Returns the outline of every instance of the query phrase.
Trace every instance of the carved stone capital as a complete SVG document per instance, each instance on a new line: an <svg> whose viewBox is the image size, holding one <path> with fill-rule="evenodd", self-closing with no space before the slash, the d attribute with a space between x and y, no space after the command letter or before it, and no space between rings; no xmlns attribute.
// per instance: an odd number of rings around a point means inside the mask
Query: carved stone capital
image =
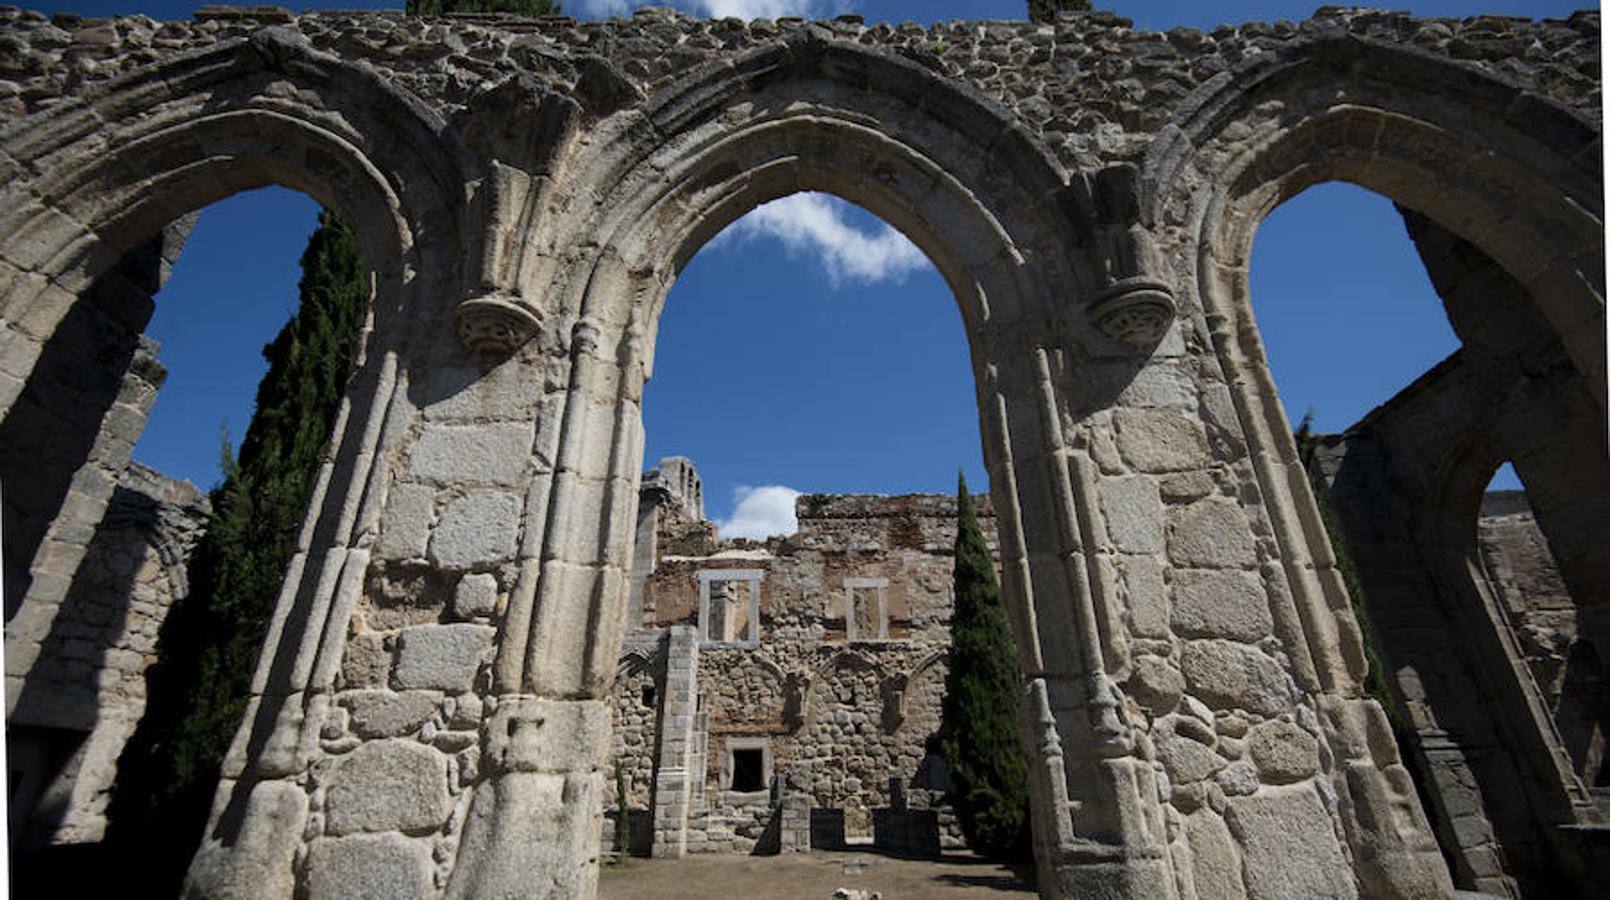
<svg viewBox="0 0 1610 900"><path fill-rule="evenodd" d="M512 353L531 340L540 330L542 320L536 311L513 296L492 294L487 294L461 301L455 311L456 333L461 343L472 352L500 355Z"/></svg>
<svg viewBox="0 0 1610 900"><path fill-rule="evenodd" d="M1121 279L1101 293L1092 304L1091 314L1098 328L1116 341L1134 347L1146 347L1156 344L1166 333L1177 311L1171 290L1161 281L1143 276Z"/></svg>

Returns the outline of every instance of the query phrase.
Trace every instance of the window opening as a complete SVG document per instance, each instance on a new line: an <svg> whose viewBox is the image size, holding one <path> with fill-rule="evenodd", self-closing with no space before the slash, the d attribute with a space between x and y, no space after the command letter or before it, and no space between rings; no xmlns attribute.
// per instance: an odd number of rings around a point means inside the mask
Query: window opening
<svg viewBox="0 0 1610 900"><path fill-rule="evenodd" d="M737 792L753 792L765 789L764 772L764 752L760 747L747 749L733 749L732 754L732 775L731 790Z"/></svg>
<svg viewBox="0 0 1610 900"><path fill-rule="evenodd" d="M888 627L886 601L887 579L845 579L847 637L850 642L888 639Z"/></svg>
<svg viewBox="0 0 1610 900"><path fill-rule="evenodd" d="M699 625L702 640L708 642L758 643L759 597L763 570L704 570L697 573L700 589Z"/></svg>

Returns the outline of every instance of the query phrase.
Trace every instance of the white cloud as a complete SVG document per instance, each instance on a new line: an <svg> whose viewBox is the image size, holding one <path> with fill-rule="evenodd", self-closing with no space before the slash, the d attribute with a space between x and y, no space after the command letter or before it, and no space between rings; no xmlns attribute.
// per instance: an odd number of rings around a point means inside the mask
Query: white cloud
<svg viewBox="0 0 1610 900"><path fill-rule="evenodd" d="M871 284L885 281L901 282L910 273L928 265L927 257L903 235L884 223L873 233L862 232L846 220L847 203L822 193L799 193L760 205L734 223L711 242L712 247L769 237L780 241L791 256L805 254L818 257L835 287L843 281Z"/></svg>
<svg viewBox="0 0 1610 900"><path fill-rule="evenodd" d="M603 19L628 16L633 8L638 5L648 5L645 3L635 4L626 0L575 0L575 9L581 19ZM562 8L571 5L567 2L561 4Z"/></svg>
<svg viewBox="0 0 1610 900"><path fill-rule="evenodd" d="M712 18L735 17L746 20L761 18L775 19L787 16L810 17L816 12L815 0L693 0L690 4L693 10Z"/></svg>
<svg viewBox="0 0 1610 900"><path fill-rule="evenodd" d="M786 486L770 485L758 487L740 486L735 490L735 507L731 518L717 522L720 537L724 539L740 538L761 539L774 535L791 535L799 528L795 512L795 500L802 493Z"/></svg>
<svg viewBox="0 0 1610 900"><path fill-rule="evenodd" d="M673 6L693 15L711 18L735 17L746 20L757 18L778 18L787 16L814 17L824 14L823 4L816 0L674 0L668 3L663 0L574 0L574 8L583 19L598 19L629 16L633 10L645 6ZM570 7L572 3L568 1L562 5Z"/></svg>

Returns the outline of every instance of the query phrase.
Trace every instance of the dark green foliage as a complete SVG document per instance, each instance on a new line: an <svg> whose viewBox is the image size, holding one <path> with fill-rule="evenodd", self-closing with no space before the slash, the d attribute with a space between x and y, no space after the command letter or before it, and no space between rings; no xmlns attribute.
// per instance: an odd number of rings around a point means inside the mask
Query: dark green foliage
<svg viewBox="0 0 1610 900"><path fill-rule="evenodd" d="M1090 0L1028 0L1028 7L1029 19L1036 22L1053 22L1060 11L1090 11L1092 8Z"/></svg>
<svg viewBox="0 0 1610 900"><path fill-rule="evenodd" d="M432 16L458 12L510 13L532 17L552 16L561 15L561 4L552 0L406 0L405 10L409 15Z"/></svg>
<svg viewBox="0 0 1610 900"><path fill-rule="evenodd" d="M1355 616L1361 630L1367 666L1364 688L1367 694L1381 704L1395 727L1400 729L1406 725L1406 719L1387 681L1386 670L1379 657L1373 626L1366 607L1364 591L1334 512L1327 500L1325 486L1314 476L1313 461L1319 438L1312 430L1313 410L1309 408L1294 435L1299 458L1308 473L1315 500L1337 564L1337 568L1345 584Z"/></svg>
<svg viewBox="0 0 1610 900"><path fill-rule="evenodd" d="M213 517L189 564L190 594L173 607L160 632L157 661L148 672L148 711L122 754L109 815L111 848L140 860L142 876L155 895L176 896L189 856L200 841L222 759L243 716L250 681L276 599L298 535L342 393L348 380L369 297L367 273L353 232L326 210L302 257L299 311L262 351L270 366L258 389L255 412L236 459L225 466L226 479L212 491Z"/></svg>
<svg viewBox="0 0 1610 900"><path fill-rule="evenodd" d="M1020 683L1012 636L990 552L978 522L964 478L959 476L954 578L955 607L951 625L951 645L941 725L933 743L949 768L953 784L952 801L970 848L983 855L998 858L1027 858L1029 851L1028 772L1018 726Z"/></svg>

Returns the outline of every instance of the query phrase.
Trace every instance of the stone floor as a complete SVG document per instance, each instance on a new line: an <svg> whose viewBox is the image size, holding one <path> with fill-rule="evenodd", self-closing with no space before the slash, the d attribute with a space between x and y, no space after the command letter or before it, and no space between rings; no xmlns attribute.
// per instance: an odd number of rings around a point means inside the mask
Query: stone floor
<svg viewBox="0 0 1610 900"><path fill-rule="evenodd" d="M849 851L768 856L696 855L680 860L631 859L625 866L605 866L599 885L599 900L668 900L721 897L737 900L829 900L838 887L880 892L883 900L910 898L1006 898L1035 896L1031 866L1025 866L1021 876L1008 867L965 854L948 854L939 860L901 859L867 852Z"/></svg>

